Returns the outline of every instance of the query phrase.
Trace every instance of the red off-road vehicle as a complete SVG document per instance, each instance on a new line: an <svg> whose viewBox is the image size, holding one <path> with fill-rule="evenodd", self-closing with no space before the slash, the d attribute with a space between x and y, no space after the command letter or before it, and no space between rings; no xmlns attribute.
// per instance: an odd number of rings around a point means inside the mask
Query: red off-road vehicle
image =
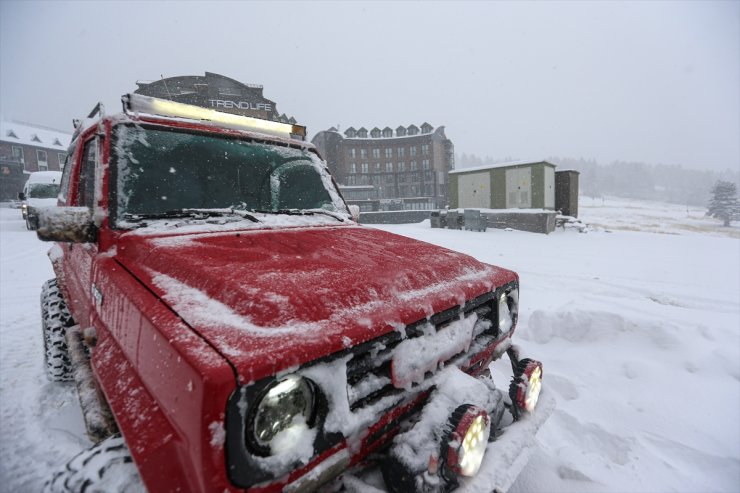
<svg viewBox="0 0 740 493"><path fill-rule="evenodd" d="M45 484L48 491L125 491L145 487L151 492L312 491L331 480L335 492L342 473L356 484L365 469L379 464L387 488L393 491L446 491L479 478L485 470L484 490L505 489L523 465L523 452L547 412L542 404L535 413L542 372L539 362L520 358L510 340L517 321L519 279L515 273L445 249L356 224L316 149L305 141L305 129L137 95L124 96L124 113L106 117L100 105L78 126L70 148L58 206L40 211L38 237L58 242L49 252L57 278L46 283L41 297L47 374L54 380L75 379L89 435L98 445L70 461ZM514 377L503 393L494 386L487 366L506 352L510 356Z"/></svg>

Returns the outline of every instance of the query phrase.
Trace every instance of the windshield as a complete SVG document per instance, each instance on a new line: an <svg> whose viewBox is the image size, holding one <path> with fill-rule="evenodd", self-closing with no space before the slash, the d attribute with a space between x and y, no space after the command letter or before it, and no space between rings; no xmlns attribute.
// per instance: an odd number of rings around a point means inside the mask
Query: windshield
<svg viewBox="0 0 740 493"><path fill-rule="evenodd" d="M36 184L30 184L29 188L28 197L31 198L47 199L48 198L57 198L60 189L59 184L52 184L38 183Z"/></svg>
<svg viewBox="0 0 740 493"><path fill-rule="evenodd" d="M121 124L115 131L113 164L116 182L114 203L116 207L116 217L123 218L133 215L155 215L183 209L221 209L230 208L247 211L280 212L302 210L315 210L348 213L320 159L313 153L306 150L209 135Z"/></svg>

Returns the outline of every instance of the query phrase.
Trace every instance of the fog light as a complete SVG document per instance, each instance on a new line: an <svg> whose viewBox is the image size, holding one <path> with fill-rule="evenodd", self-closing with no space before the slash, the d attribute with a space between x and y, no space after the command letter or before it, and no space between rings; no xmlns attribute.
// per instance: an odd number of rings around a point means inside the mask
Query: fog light
<svg viewBox="0 0 740 493"><path fill-rule="evenodd" d="M449 431L443 444L442 451L447 471L453 475L472 476L477 473L481 465L486 449L490 432L490 420L486 410L470 404L465 404L458 407L452 414L449 420Z"/></svg>
<svg viewBox="0 0 740 493"><path fill-rule="evenodd" d="M523 412L533 412L536 406L541 391L542 381L542 365L539 361L528 359L522 359L517 366L515 374L510 385L509 394L512 401L512 413L516 419Z"/></svg>

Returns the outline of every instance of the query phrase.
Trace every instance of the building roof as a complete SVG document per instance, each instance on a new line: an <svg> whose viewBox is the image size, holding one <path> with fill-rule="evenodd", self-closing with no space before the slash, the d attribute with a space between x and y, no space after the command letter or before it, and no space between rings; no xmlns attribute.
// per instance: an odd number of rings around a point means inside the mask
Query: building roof
<svg viewBox="0 0 740 493"><path fill-rule="evenodd" d="M543 159L539 160L527 160L485 165L473 167L450 170L449 173L454 174L493 169L538 164L543 164L555 167L557 166Z"/></svg>
<svg viewBox="0 0 740 493"><path fill-rule="evenodd" d="M66 152L71 140L72 134L57 130L22 122L8 121L0 120L0 141L7 142L13 144L20 144L44 148Z"/></svg>

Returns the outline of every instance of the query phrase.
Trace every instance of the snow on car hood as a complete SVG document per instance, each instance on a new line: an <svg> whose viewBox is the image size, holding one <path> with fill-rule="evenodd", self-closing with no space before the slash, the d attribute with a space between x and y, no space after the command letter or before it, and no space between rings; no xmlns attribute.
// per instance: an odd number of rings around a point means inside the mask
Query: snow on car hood
<svg viewBox="0 0 740 493"><path fill-rule="evenodd" d="M40 198L28 197L26 200L27 206L35 208L52 207L57 205L58 201L57 197L51 198Z"/></svg>
<svg viewBox="0 0 740 493"><path fill-rule="evenodd" d="M251 382L368 340L464 302L517 277L513 272L483 264L469 256L383 231L355 225L277 230L253 230L181 234L141 235L135 231L122 235L116 254L117 260L147 285L203 337L234 364L243 383Z"/></svg>

